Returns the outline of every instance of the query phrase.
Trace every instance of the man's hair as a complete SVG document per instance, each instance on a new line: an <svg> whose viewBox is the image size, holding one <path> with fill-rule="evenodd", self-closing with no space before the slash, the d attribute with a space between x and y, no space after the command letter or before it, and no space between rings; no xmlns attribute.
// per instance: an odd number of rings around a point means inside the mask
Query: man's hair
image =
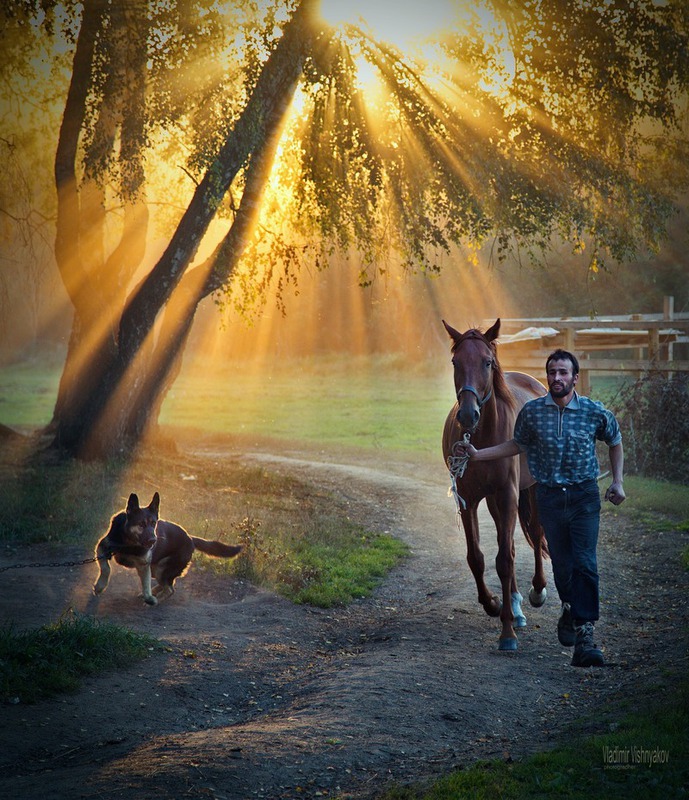
<svg viewBox="0 0 689 800"><path fill-rule="evenodd" d="M547 357L545 368L547 373L550 362L554 360L568 360L572 363L573 371L573 375L579 375L579 363L576 357L568 351L561 349L557 349Z"/></svg>

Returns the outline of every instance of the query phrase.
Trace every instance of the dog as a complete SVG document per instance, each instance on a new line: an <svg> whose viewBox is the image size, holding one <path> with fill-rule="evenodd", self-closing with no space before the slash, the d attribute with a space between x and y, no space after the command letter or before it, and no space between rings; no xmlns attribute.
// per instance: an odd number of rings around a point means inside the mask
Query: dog
<svg viewBox="0 0 689 800"><path fill-rule="evenodd" d="M130 494L126 509L112 516L107 534L101 538L96 547L95 554L100 563L100 574L92 590L98 596L107 588L111 571L110 563L111 558L124 567L136 569L141 581L144 601L149 605L154 605L173 594L175 580L186 573L195 550L220 558L233 558L242 550L241 545L230 545L189 535L185 529L175 523L159 519L160 496L156 491L148 506L141 508L137 494ZM151 578L156 579L157 585L151 589Z"/></svg>

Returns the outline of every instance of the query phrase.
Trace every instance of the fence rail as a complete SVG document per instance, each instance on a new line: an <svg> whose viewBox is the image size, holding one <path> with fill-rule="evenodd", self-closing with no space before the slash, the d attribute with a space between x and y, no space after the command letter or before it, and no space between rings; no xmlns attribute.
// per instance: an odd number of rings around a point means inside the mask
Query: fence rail
<svg viewBox="0 0 689 800"><path fill-rule="evenodd" d="M656 372L667 375L679 372L689 372L689 358L675 359L675 353L681 348L687 351L689 342L689 313L674 314L674 298L665 297L663 314L637 314L591 318L536 318L502 319L499 343L500 362L505 369L533 372L537 377L543 374L546 356L556 348L563 348L576 354L580 364L580 389L586 394L590 389L590 372L643 374ZM484 323L486 327L492 324L492 320Z"/></svg>

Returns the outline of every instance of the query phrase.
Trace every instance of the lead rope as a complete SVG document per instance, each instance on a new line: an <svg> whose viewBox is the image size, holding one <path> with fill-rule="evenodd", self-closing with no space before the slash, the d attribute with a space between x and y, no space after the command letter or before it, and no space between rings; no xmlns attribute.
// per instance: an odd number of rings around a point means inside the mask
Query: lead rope
<svg viewBox="0 0 689 800"><path fill-rule="evenodd" d="M461 455L451 453L447 459L447 465L451 478L451 485L448 491L448 496L454 497L457 507L458 514L462 511L466 509L466 502L459 493L457 486L457 480L462 478L470 459L469 455L465 453ZM464 432L462 442L469 445L470 439L470 432Z"/></svg>

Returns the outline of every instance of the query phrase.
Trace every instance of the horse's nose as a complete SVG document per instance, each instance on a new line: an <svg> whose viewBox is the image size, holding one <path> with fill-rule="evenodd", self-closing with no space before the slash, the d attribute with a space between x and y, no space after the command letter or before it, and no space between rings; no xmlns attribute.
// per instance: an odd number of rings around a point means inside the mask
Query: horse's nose
<svg viewBox="0 0 689 800"><path fill-rule="evenodd" d="M479 418L479 412L477 408L468 408L463 406L459 408L457 415L457 419L460 425L465 429L471 430L478 424Z"/></svg>

